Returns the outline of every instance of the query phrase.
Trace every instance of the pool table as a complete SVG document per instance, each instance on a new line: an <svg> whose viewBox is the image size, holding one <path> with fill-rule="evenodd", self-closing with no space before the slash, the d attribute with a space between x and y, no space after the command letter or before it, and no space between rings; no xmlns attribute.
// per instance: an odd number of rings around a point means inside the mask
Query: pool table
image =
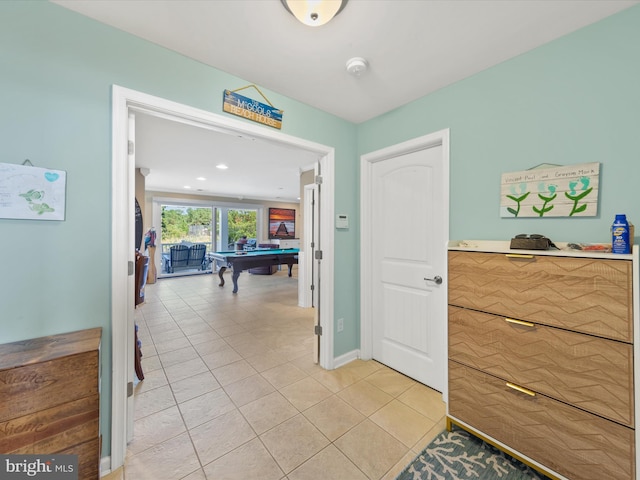
<svg viewBox="0 0 640 480"><path fill-rule="evenodd" d="M298 257L299 249L295 248L288 249L259 249L247 251L235 251L213 252L208 253L208 257L217 264L220 281L219 286L224 286L225 282L223 276L224 273L229 266L233 269L232 279L234 287L232 292L237 294L238 288L237 280L242 271L251 268L276 265L288 265L289 269L289 277L292 277L292 266L298 263Z"/></svg>

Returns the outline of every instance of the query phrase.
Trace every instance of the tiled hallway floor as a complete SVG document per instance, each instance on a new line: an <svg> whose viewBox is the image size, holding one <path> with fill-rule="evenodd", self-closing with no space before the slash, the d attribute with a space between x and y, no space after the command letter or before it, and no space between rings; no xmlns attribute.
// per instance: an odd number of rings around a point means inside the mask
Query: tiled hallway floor
<svg viewBox="0 0 640 480"><path fill-rule="evenodd" d="M333 371L326 371L313 363L313 310L297 308L297 281L283 271L271 276L240 275L238 295L232 295L230 277L223 289L213 274L159 280L146 288L146 303L136 310L143 355L144 380L136 386L135 433L128 450L125 467L105 477L110 480L299 480L314 479L330 480L393 479L444 426L445 407L440 394L376 362L358 360Z"/></svg>

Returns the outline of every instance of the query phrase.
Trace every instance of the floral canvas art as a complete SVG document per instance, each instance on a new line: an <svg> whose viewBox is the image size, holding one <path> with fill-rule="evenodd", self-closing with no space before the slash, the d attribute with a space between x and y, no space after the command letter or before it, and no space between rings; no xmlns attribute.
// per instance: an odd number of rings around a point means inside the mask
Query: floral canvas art
<svg viewBox="0 0 640 480"><path fill-rule="evenodd" d="M535 169L518 172L504 173L501 179L501 191L500 214L503 218L528 217L557 217L596 216L598 212L598 190L600 170L600 163L588 163L577 165Z"/></svg>

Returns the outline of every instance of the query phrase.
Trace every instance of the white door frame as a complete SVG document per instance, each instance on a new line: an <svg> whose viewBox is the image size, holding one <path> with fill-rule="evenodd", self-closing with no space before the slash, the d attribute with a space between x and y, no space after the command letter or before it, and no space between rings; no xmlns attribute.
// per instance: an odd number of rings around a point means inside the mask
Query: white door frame
<svg viewBox="0 0 640 480"><path fill-rule="evenodd" d="M134 261L133 237L134 233L133 207L135 195L134 190L134 167L128 160L128 114L130 109L155 115L169 117L173 120L230 134L249 136L317 153L320 158L324 188L321 213L321 247L323 251L322 271L321 322L323 333L320 355L320 365L327 370L334 367L333 341L334 283L334 240L333 219L334 215L335 155L334 148L295 137L259 125L209 112L137 91L114 85L112 89L112 200L111 223L112 227L111 250L112 261L111 272L111 327L112 355L111 456L104 469L114 470L124 464L127 444L126 437L127 391L127 365L132 362L133 350L127 349L128 331L128 320L133 314L133 276L128 275L129 263Z"/></svg>
<svg viewBox="0 0 640 480"><path fill-rule="evenodd" d="M448 200L449 194L449 129L445 129L373 152L361 156L361 194L360 203L361 207L360 238L360 271L361 293L360 315L361 321L360 354L361 358L367 360L372 358L373 347L372 304L373 300L372 267L371 262L372 248L370 239L377 235L372 230L372 196L373 192L371 184L373 175L373 164L390 158L436 146L442 146L443 178L443 194ZM445 223L442 227L448 236L449 228L449 205L447 200L447 204L443 206ZM444 257L443 265L447 265L447 244L442 246L442 253ZM442 319L445 323L442 331L446 333L446 319ZM446 359L443 359L442 364L446 366ZM440 340L446 342L446 336ZM446 347L443 351L446 357ZM447 311L446 304L443 311ZM445 399L447 392L443 392Z"/></svg>
<svg viewBox="0 0 640 480"><path fill-rule="evenodd" d="M303 204L304 218L304 230L305 234L303 239L304 255L303 259L304 265L304 277L302 283L302 289L299 293L299 306L310 307L314 305L313 291L311 289L311 285L315 285L317 280L314 274L315 270L314 267L313 250L316 239L314 238L316 231L314 223L316 222L313 200L315 192L317 192L317 184L305 184L303 190L303 196L300 203ZM309 235L308 232L313 232L313 235Z"/></svg>

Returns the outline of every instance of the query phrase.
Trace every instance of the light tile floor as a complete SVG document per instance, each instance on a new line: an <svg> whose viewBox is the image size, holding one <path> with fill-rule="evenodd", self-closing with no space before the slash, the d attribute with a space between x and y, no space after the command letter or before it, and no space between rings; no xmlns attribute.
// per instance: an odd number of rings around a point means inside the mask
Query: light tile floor
<svg viewBox="0 0 640 480"><path fill-rule="evenodd" d="M317 480L393 479L444 427L445 408L441 394L377 362L357 360L329 372L313 363L313 310L298 308L296 269L291 279L282 271L269 277L241 273L239 294L232 295L230 277L225 288L218 287L217 274L164 279L146 287L146 303L135 310L143 352L144 380L136 386L135 433L123 468L105 477L109 480Z"/></svg>

